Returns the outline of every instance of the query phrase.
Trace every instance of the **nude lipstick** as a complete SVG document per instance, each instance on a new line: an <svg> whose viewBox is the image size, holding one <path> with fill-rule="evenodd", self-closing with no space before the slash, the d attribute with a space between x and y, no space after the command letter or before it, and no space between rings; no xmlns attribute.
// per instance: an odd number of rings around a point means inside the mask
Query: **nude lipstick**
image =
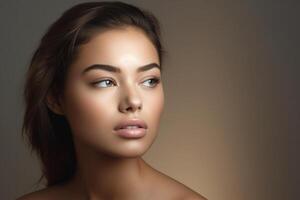
<svg viewBox="0 0 300 200"><path fill-rule="evenodd" d="M118 124L114 129L117 135L123 138L130 139L136 139L141 138L145 136L147 131L147 125L143 120L137 119L132 119L128 120L125 120Z"/></svg>

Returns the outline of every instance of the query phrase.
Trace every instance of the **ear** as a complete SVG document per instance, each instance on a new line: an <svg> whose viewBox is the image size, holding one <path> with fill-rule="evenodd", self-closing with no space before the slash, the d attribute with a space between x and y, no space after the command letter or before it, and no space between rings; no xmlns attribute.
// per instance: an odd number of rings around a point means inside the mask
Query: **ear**
<svg viewBox="0 0 300 200"><path fill-rule="evenodd" d="M62 106L61 102L60 102L56 99L50 94L48 94L46 98L47 105L50 110L56 114L60 115L64 115L63 107Z"/></svg>

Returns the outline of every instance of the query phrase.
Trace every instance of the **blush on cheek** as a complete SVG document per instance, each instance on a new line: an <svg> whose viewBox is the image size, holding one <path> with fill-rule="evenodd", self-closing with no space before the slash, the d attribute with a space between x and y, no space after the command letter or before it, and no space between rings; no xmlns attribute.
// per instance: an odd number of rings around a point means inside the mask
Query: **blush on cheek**
<svg viewBox="0 0 300 200"><path fill-rule="evenodd" d="M103 117L103 113L107 112L106 108L103 104L103 100L99 98L95 98L95 94L94 96L84 93L79 93L81 94L73 95L69 95L66 107L67 107L67 117L69 120L71 124L76 130L80 129L84 129L84 127L88 126L92 126L98 122L103 120L100 118Z"/></svg>
<svg viewBox="0 0 300 200"><path fill-rule="evenodd" d="M77 108L81 114L80 119L82 119L77 122L79 123L85 122L84 123L86 127L87 125L87 129L91 128L94 129L110 131L115 125L118 120L116 116L118 116L118 102L118 97L111 88L104 91L106 92L99 91L87 92L77 103Z"/></svg>

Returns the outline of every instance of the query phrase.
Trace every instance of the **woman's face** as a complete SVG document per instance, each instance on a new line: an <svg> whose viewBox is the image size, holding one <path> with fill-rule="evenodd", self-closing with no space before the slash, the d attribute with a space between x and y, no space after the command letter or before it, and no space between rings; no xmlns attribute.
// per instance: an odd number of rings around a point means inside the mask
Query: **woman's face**
<svg viewBox="0 0 300 200"><path fill-rule="evenodd" d="M72 129L76 150L83 148L107 155L118 157L130 157L141 156L152 144L157 134L161 114L163 110L164 100L164 95L160 69L155 66L160 66L158 54L154 46L145 34L139 29L132 27L128 27L124 29L114 29L103 32L96 35L87 43L81 46L79 50L79 55L75 62L71 65L67 76L63 101L63 109ZM139 119L144 121L147 125L146 134L140 138L123 138L116 133L115 127L122 122L131 119ZM137 70L146 65L152 66L143 71ZM89 66L95 65L100 64L89 71ZM118 70L112 70L108 66L112 66ZM160 80L156 83L155 78Z"/></svg>

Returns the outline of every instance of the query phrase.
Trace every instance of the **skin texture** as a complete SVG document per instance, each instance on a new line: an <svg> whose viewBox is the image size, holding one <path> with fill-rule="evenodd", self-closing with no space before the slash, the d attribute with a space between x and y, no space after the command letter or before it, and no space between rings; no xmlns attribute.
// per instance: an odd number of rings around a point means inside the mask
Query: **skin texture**
<svg viewBox="0 0 300 200"><path fill-rule="evenodd" d="M48 97L49 107L55 112L66 116L70 124L73 135L78 165L78 169L73 179L62 185L53 186L24 196L18 200L37 199L43 199L102 200L144 200L153 199L157 200L196 199L205 199L204 197L168 176L156 170L146 163L141 157L151 146L157 135L160 119L164 105L164 93L161 78L161 71L157 68L138 73L137 68L152 63L160 65L158 55L154 46L144 33L140 29L132 27L124 27L124 28L108 30L96 35L88 43L81 46L79 56L74 62L69 70L64 91L64 95L59 104L53 104L51 96ZM124 139L115 134L113 130L115 126L123 120L135 118L144 120L148 125L147 133L143 138L135 139ZM120 68L120 73L116 73L99 69L89 71L83 74L84 69L94 64L103 64L110 65ZM159 78L158 83L151 82L151 78ZM100 82L100 80L111 80Z"/></svg>

